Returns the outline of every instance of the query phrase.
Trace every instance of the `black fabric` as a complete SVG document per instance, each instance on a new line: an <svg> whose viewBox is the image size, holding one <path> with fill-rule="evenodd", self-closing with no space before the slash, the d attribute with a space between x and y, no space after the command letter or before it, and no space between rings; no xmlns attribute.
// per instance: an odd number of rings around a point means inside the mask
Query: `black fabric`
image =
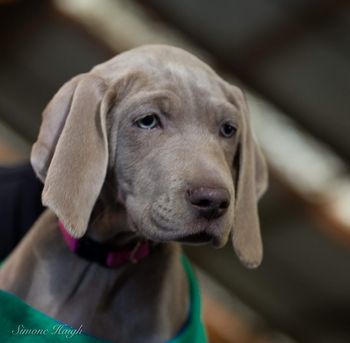
<svg viewBox="0 0 350 343"><path fill-rule="evenodd" d="M44 209L41 203L41 194L43 186L36 177L30 163L10 167L0 166L0 261L4 259L21 239L29 229Z"/></svg>

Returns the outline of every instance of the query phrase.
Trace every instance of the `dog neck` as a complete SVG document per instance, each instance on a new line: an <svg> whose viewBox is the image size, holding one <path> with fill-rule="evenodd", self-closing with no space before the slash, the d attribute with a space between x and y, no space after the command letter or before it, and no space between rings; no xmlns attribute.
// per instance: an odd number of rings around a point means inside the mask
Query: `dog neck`
<svg viewBox="0 0 350 343"><path fill-rule="evenodd" d="M86 235L90 238L98 242L103 243L107 243L116 247L127 244L142 238L135 233L130 230L127 219L126 213L122 206L118 205L111 208L104 209L102 212L94 211L88 227Z"/></svg>
<svg viewBox="0 0 350 343"><path fill-rule="evenodd" d="M94 207L86 233L82 239L76 239L70 235L60 222L60 228L67 244L73 252L88 260L94 260L110 268L105 256L117 256L121 255L123 260L127 262L133 262L134 256L136 256L136 260L141 259L147 256L154 244L150 242L144 237L131 230L128 223L125 207L114 196L114 194L109 190L114 189L112 178L108 178Z"/></svg>
<svg viewBox="0 0 350 343"><path fill-rule="evenodd" d="M108 244L117 247L143 240L145 238L131 230L127 218L127 213L125 208L118 196L116 189L116 184L115 177L110 173L108 173L100 195L96 203L92 212L88 228L87 229L86 236L100 243Z"/></svg>
<svg viewBox="0 0 350 343"><path fill-rule="evenodd" d="M104 187L94 207L86 234L90 238L101 243L108 243L108 244L116 247L138 241L139 241L145 238L130 229L125 208L117 199L115 199L107 187Z"/></svg>
<svg viewBox="0 0 350 343"><path fill-rule="evenodd" d="M107 268L117 268L129 263L136 263L145 258L151 253L152 243L145 239L117 247L115 247L107 243L101 243L88 237L87 235L79 239L73 237L64 226L62 222L59 220L58 225L64 239L69 249L74 253L88 261L98 263Z"/></svg>

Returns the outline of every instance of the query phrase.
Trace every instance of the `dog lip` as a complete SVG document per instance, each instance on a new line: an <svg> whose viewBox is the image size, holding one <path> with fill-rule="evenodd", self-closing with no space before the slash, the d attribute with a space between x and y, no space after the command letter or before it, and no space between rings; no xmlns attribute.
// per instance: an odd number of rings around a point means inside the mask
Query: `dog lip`
<svg viewBox="0 0 350 343"><path fill-rule="evenodd" d="M181 237L175 240L182 243L195 244L200 244L209 243L212 239L213 237L209 234L205 232L202 232L198 233L192 234L185 236Z"/></svg>
<svg viewBox="0 0 350 343"><path fill-rule="evenodd" d="M211 242L213 247L218 249L223 247L224 246L226 242L221 240L219 237L213 237L212 241Z"/></svg>

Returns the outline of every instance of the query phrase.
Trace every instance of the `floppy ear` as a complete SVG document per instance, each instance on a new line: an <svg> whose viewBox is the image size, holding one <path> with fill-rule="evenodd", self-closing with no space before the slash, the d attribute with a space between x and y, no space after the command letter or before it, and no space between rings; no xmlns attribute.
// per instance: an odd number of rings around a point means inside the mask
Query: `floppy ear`
<svg viewBox="0 0 350 343"><path fill-rule="evenodd" d="M108 148L106 126L106 117L107 107L102 100L107 87L102 78L91 74L83 74L74 78L63 86L54 97L46 108L43 114L43 120L37 142L34 144L31 155L31 162L37 175L44 183L44 188L41 201L56 214L73 236L82 237L86 231L91 212L103 185L108 166Z"/></svg>
<svg viewBox="0 0 350 343"><path fill-rule="evenodd" d="M257 203L259 198L266 190L268 181L266 164L260 150L255 141L250 127L248 109L246 101L241 91L235 88L235 93L236 105L238 101L241 114L239 140L235 161L236 163L236 189L235 216L232 236L234 249L243 264L249 268L255 268L260 264L263 256L263 249L260 231Z"/></svg>

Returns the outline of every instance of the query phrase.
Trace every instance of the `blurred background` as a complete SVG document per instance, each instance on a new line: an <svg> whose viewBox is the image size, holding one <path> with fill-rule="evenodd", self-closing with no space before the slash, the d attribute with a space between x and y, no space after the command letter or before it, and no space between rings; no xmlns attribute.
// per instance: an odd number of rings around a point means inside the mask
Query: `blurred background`
<svg viewBox="0 0 350 343"><path fill-rule="evenodd" d="M185 48L203 59L225 78L246 90L255 133L266 155L270 168L270 189L259 204L265 252L263 264L258 270L248 270L240 265L230 245L220 251L207 247L185 248L188 254L197 267L204 295L204 316L212 343L278 342L333 343L350 343L350 11L348 0L148 0L61 0L51 1L29 0L0 0L0 161L2 173L10 166L27 161L31 146L38 132L43 108L62 84L70 78L123 51L147 43L165 43ZM19 179L2 177L1 198L6 199L6 186ZM1 258L5 257L12 246L1 249ZM30 189L22 186L21 200ZM8 215L3 204L2 215ZM2 229L1 238L6 234Z"/></svg>

